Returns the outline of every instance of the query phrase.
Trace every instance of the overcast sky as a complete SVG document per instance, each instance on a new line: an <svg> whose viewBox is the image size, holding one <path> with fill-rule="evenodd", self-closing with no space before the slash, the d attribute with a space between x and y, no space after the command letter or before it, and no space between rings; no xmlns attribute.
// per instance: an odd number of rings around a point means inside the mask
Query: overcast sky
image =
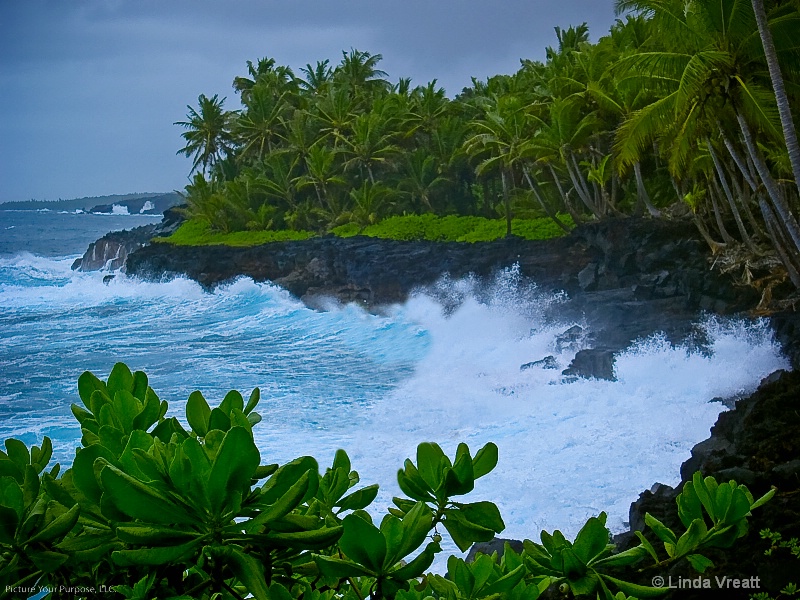
<svg viewBox="0 0 800 600"><path fill-rule="evenodd" d="M520 58L542 59L546 45L556 45L553 27L588 22L592 40L605 33L614 21L613 0L347 0L225 0L0 0L0 201L68 198L123 193L182 189L187 182L190 160L175 153L181 147L180 128L172 124L185 117L187 104L195 105L198 94L226 96L229 110L239 106L231 85L234 76L246 74L246 61L268 56L295 69L326 58L337 64L343 50L354 48L384 55L381 65L393 81L410 76L417 85L436 78L451 97L471 82L469 78L516 71Z"/></svg>

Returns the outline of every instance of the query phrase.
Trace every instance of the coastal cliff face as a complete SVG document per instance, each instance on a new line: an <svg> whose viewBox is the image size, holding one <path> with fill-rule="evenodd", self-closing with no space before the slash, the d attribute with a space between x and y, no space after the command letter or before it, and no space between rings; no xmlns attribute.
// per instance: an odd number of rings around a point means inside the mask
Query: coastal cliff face
<svg viewBox="0 0 800 600"><path fill-rule="evenodd" d="M663 330L671 340L682 340L695 333L693 325L702 310L727 315L755 306L760 296L752 289L734 286L731 278L711 271L707 246L695 235L691 223L629 218L584 225L563 238L535 241L513 238L484 243L405 242L364 237L340 238L332 236L246 248L216 246L184 247L157 243L135 250L126 261L127 273L135 277L160 279L166 275L184 275L209 288L240 276L277 283L311 306L322 306L322 298L333 298L343 303L356 302L370 309L404 301L413 291L432 285L444 275L456 279L470 275L486 280L499 270L518 265L520 275L536 283L542 290L566 291L569 301L559 304L558 313L589 322L594 332L593 347L598 350L619 350L637 338Z"/></svg>

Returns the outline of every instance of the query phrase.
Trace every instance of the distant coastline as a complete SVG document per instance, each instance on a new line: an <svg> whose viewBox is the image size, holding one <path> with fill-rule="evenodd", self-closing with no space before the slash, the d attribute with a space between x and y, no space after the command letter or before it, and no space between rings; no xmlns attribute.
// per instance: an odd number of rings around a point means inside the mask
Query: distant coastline
<svg viewBox="0 0 800 600"><path fill-rule="evenodd" d="M153 193L138 193L89 197L70 199L61 199L53 201L41 200L13 201L0 203L0 211L7 210L32 210L79 211L102 213L111 213L115 205L127 209L130 214L140 213L148 201L151 207L143 212L150 214L161 214L167 209L182 202L181 196L176 192L155 192Z"/></svg>

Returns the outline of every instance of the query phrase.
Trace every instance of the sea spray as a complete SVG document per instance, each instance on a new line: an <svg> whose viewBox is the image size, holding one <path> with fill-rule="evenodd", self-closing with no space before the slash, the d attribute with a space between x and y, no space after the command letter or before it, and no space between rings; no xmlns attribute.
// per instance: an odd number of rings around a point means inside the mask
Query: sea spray
<svg viewBox="0 0 800 600"><path fill-rule="evenodd" d="M324 469L338 447L346 448L365 483L381 483L377 507L385 507L396 493L395 472L420 441L439 441L451 454L460 440L476 448L491 439L501 448L498 469L481 481L473 497L497 501L505 518L508 536L532 537L542 528L559 528L572 536L587 517L606 509L613 529L622 529L631 501L656 481L677 484L680 467L694 444L706 438L723 404L709 400L749 392L771 371L788 366L764 321L699 320L702 342L675 346L657 333L617 354L614 381L580 380L567 384L561 374L585 341L559 345L558 337L574 324L590 330L592 324L558 316L565 295L544 292L509 269L487 285L473 279L448 280L377 317L351 305L314 312L276 286L243 278L208 293L192 281L180 278L160 283L134 281L121 275L105 285L101 273L71 273L71 259L45 259L30 255L0 259L0 358L4 376L0 386L0 434L35 441L48 434L55 439L57 460L70 463L80 434L68 406L77 401L76 380L84 369L105 377L117 360L148 373L152 386L180 417L187 394L199 388L214 405L233 387L246 393L260 385L264 422L254 429L265 462L282 462L306 453L317 457ZM552 355L555 369L519 366Z"/></svg>

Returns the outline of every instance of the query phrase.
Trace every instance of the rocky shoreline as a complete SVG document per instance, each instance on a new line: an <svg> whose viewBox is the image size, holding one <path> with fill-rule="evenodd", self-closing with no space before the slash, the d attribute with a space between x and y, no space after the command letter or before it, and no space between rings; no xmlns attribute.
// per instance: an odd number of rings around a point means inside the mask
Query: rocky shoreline
<svg viewBox="0 0 800 600"><path fill-rule="evenodd" d="M733 278L711 269L713 258L689 222L629 218L584 225L563 238L534 242L514 238L481 244L402 242L360 237L346 239L327 237L248 248L214 247L179 247L157 242L136 248L126 257L127 275L154 280L185 274L209 289L242 275L279 284L311 306L320 306L324 298L357 303L376 311L383 305L401 302L418 289L433 286L445 273L454 280L469 275L488 282L497 271L517 264L520 276L534 281L541 290L564 291L568 297L556 310L584 321L592 332L591 349L579 354L568 370L574 376L613 376L613 354L634 340L662 330L670 340L704 344L695 322L701 313L729 316L751 314L762 296L751 287L735 285ZM684 482L696 469L723 480L732 478L748 485L757 497L776 484L778 495L753 517L750 533L733 548L711 556L716 566L704 576L759 577L772 592L796 576L798 561L791 557L763 557L768 544L759 538L759 529L769 527L789 538L800 534L800 371L800 320L796 312L788 311L770 316L777 337L796 372L773 374L750 397L735 401L735 409L721 414L708 440L697 445L681 472ZM678 491L658 483L631 506L631 527L641 528L646 510L671 525L678 525L674 499ZM741 590L717 591L717 595L683 589L674 591L672 598L749 597ZM694 574L686 562L661 576L690 577ZM631 543L630 535L619 538L620 543ZM530 357L533 362L548 357ZM649 583L650 574L640 582Z"/></svg>

